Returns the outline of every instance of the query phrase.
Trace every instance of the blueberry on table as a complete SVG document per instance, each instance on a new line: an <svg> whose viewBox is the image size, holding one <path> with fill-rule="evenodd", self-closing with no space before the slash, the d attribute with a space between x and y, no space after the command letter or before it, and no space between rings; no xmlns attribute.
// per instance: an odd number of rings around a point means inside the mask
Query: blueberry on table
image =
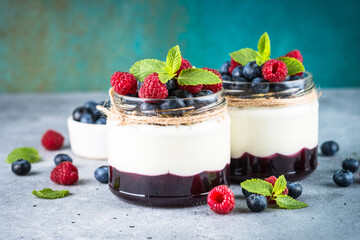
<svg viewBox="0 0 360 240"><path fill-rule="evenodd" d="M243 188L242 187L242 192L246 199L248 197L252 194L254 194L250 192Z"/></svg>
<svg viewBox="0 0 360 240"><path fill-rule="evenodd" d="M244 70L244 66L242 65L235 67L232 73L232 76L233 78L238 77L244 77L243 70Z"/></svg>
<svg viewBox="0 0 360 240"><path fill-rule="evenodd" d="M17 175L21 176L25 175L30 172L31 168L31 166L30 162L24 159L19 159L12 163L12 164L11 168L13 172Z"/></svg>
<svg viewBox="0 0 360 240"><path fill-rule="evenodd" d="M57 154L54 159L55 166L56 165L58 165L63 162L68 161L72 163L72 158L66 154Z"/></svg>
<svg viewBox="0 0 360 240"><path fill-rule="evenodd" d="M78 121L80 121L80 119L84 111L84 107L78 107L72 112L72 116L73 120Z"/></svg>
<svg viewBox="0 0 360 240"><path fill-rule="evenodd" d="M253 62L249 62L244 66L243 73L244 77L250 80L251 80L259 76L261 76L261 67L258 66L255 61L251 61Z"/></svg>
<svg viewBox="0 0 360 240"><path fill-rule="evenodd" d="M342 164L342 168L350 171L353 173L355 173L359 168L359 161L355 159L350 158L346 158L343 162Z"/></svg>
<svg viewBox="0 0 360 240"><path fill-rule="evenodd" d="M260 212L266 209L267 207L267 199L265 196L258 194L251 194L246 200L247 205L252 212Z"/></svg>
<svg viewBox="0 0 360 240"><path fill-rule="evenodd" d="M94 173L94 176L96 180L102 183L108 183L109 179L109 170L108 166L104 166L106 165L102 166L96 169Z"/></svg>
<svg viewBox="0 0 360 240"><path fill-rule="evenodd" d="M88 113L84 113L84 115L83 113L80 119L80 122L84 123L93 124L94 122L94 118L92 114Z"/></svg>
<svg viewBox="0 0 360 240"><path fill-rule="evenodd" d="M105 117L102 117L98 118L95 122L95 124L99 124L104 125L106 124L106 118Z"/></svg>
<svg viewBox="0 0 360 240"><path fill-rule="evenodd" d="M224 74L230 75L228 74L230 74L228 68L229 70L230 65L230 61L225 61L227 62L224 62L220 68L219 73Z"/></svg>
<svg viewBox="0 0 360 240"><path fill-rule="evenodd" d="M334 141L327 141L325 142L321 145L321 149L322 153L326 156L332 156L337 152L339 151L339 145Z"/></svg>
<svg viewBox="0 0 360 240"><path fill-rule="evenodd" d="M265 81L262 77L257 77L252 80L250 88L251 93L257 94L261 94L268 93L270 89L270 87L269 83Z"/></svg>
<svg viewBox="0 0 360 240"><path fill-rule="evenodd" d="M288 182L287 184L288 192L288 196L289 196L295 199L299 197L302 193L302 187L299 183L293 182Z"/></svg>
<svg viewBox="0 0 360 240"><path fill-rule="evenodd" d="M339 170L334 173L333 178L334 182L339 186L343 187L347 187L353 183L354 181L354 176L352 172L348 170L342 169L343 170Z"/></svg>

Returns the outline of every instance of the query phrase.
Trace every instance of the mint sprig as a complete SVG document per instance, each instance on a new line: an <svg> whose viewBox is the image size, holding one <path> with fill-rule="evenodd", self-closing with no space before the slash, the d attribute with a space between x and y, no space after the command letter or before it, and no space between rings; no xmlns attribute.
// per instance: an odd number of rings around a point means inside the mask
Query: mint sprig
<svg viewBox="0 0 360 240"><path fill-rule="evenodd" d="M177 72L180 68L182 60L181 56L181 52L179 46L177 45L175 46L169 50L166 60L166 65L165 70L171 75Z"/></svg>
<svg viewBox="0 0 360 240"><path fill-rule="evenodd" d="M209 84L213 84L220 83L221 79L215 74L209 71L203 69L189 68L190 69L185 69L181 71L177 79L178 84L181 85L190 85Z"/></svg>
<svg viewBox="0 0 360 240"><path fill-rule="evenodd" d="M38 162L41 158L38 153L38 152L35 148L31 147L21 147L15 149L7 156L6 161L7 163L11 164L17 160L19 159L23 159L29 161L30 163L34 163Z"/></svg>
<svg viewBox="0 0 360 240"><path fill-rule="evenodd" d="M261 179L253 179L247 180L241 183L241 187L250 192L260 194L269 197L269 200L275 200L277 205L282 208L289 209L298 209L303 208L308 206L307 204L294 199L291 197L282 193L286 188L287 182L283 174L275 181L274 188L271 183L269 183Z"/></svg>
<svg viewBox="0 0 360 240"><path fill-rule="evenodd" d="M70 194L68 190L54 190L47 188L44 189L39 191L34 190L33 189L32 194L40 198L51 199L62 198L70 195Z"/></svg>
<svg viewBox="0 0 360 240"><path fill-rule="evenodd" d="M154 73L163 72L166 65L166 63L162 61L154 59L145 59L135 63L130 69L130 73L134 75L137 80L142 81L150 74Z"/></svg>
<svg viewBox="0 0 360 240"><path fill-rule="evenodd" d="M305 71L305 69L302 63L298 60L294 58L286 57L280 57L276 59L283 61L286 65L288 70L288 76L294 75L301 72Z"/></svg>

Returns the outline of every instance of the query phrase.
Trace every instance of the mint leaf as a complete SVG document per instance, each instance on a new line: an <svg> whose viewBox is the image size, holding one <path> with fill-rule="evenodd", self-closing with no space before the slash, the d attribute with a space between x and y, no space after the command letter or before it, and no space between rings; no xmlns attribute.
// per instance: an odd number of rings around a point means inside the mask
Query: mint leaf
<svg viewBox="0 0 360 240"><path fill-rule="evenodd" d="M255 60L258 66L260 66L266 62L266 61L270 59L269 57L265 57L260 55L259 53Z"/></svg>
<svg viewBox="0 0 360 240"><path fill-rule="evenodd" d="M267 59L270 58L271 52L270 40L268 35L266 31L260 38L258 44L258 50L260 55L261 55L263 59Z"/></svg>
<svg viewBox="0 0 360 240"><path fill-rule="evenodd" d="M38 152L35 148L29 147L21 147L15 149L7 156L6 161L7 163L11 164L17 160L20 159L24 159L30 162L31 163L35 163L39 161L41 157L39 156Z"/></svg>
<svg viewBox="0 0 360 240"><path fill-rule="evenodd" d="M178 84L183 85L190 85L209 84L213 84L220 83L221 79L215 74L209 71L202 69L191 68L189 69L185 69L181 71L177 80Z"/></svg>
<svg viewBox="0 0 360 240"><path fill-rule="evenodd" d="M166 60L166 66L165 70L170 74L174 74L175 73L180 69L181 63L182 62L180 49L178 45L175 46L169 50Z"/></svg>
<svg viewBox="0 0 360 240"><path fill-rule="evenodd" d="M32 194L40 198L53 199L66 197L66 196L70 195L69 191L67 190L54 190L47 188L44 189L39 191L34 190L33 189Z"/></svg>
<svg viewBox="0 0 360 240"><path fill-rule="evenodd" d="M248 62L255 61L257 56L258 56L258 52L252 49L248 48L246 48L230 53L230 56L237 62L243 65L246 65Z"/></svg>
<svg viewBox="0 0 360 240"><path fill-rule="evenodd" d="M167 72L160 72L159 74L159 78L162 83L165 83L170 80L175 76L177 75L175 73L171 74L170 74Z"/></svg>
<svg viewBox="0 0 360 240"><path fill-rule="evenodd" d="M273 192L274 195L278 195L282 193L286 188L287 181L286 180L284 176L285 175L281 175L276 181L274 185Z"/></svg>
<svg viewBox="0 0 360 240"><path fill-rule="evenodd" d="M305 69L302 63L296 59L295 58L285 57L280 57L276 59L283 61L286 65L288 69L288 74L289 76L294 75L301 72L305 71Z"/></svg>
<svg viewBox="0 0 360 240"><path fill-rule="evenodd" d="M289 209L298 209L303 208L308 206L307 204L294 199L291 197L287 195L279 195L278 197L277 195L276 201L277 205L282 208Z"/></svg>
<svg viewBox="0 0 360 240"><path fill-rule="evenodd" d="M130 69L130 73L134 75L137 80L142 81L150 74L154 73L163 72L166 65L166 63L162 61L154 59L145 59L135 63Z"/></svg>
<svg viewBox="0 0 360 240"><path fill-rule="evenodd" d="M260 194L266 196L271 196L273 191L273 187L272 184L261 179L249 179L251 180L247 180L241 183L241 187L245 189L250 192Z"/></svg>

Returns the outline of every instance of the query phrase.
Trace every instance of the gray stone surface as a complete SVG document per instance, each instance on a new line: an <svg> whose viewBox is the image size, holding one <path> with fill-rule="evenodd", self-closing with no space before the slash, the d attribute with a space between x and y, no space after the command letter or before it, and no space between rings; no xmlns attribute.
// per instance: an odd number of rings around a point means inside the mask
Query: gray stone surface
<svg viewBox="0 0 360 240"><path fill-rule="evenodd" d="M135 205L120 200L111 194L106 185L98 183L93 177L94 170L107 162L83 159L73 155L69 147L66 119L74 108L89 99L100 100L106 98L106 93L88 93L0 95L0 239L105 239L109 238L126 239L337 239L360 239L360 180L357 172L355 183L347 188L337 187L332 180L332 173L341 167L341 162L345 157L360 155L360 89L349 89L337 90L324 90L320 102L320 142L334 138L341 146L340 152L334 157L319 157L319 168L309 177L301 181L304 191L299 200L309 203L309 207L299 210L270 209L261 213L253 213L248 210L239 186L231 186L236 196L236 207L232 213L224 216L214 214L207 205L185 208L154 208ZM52 183L49 178L49 173L54 166L53 157L59 152L70 154L79 170L80 180L75 186L62 186ZM42 161L32 165L31 174L21 177L14 175L10 169L10 165L5 163L5 158L12 149L22 146L32 146L37 148L42 156ZM66 148L52 152L44 150L40 143L41 136L49 128L62 132L66 138ZM37 198L30 193L43 188L69 189L72 195L63 199L49 200Z"/></svg>

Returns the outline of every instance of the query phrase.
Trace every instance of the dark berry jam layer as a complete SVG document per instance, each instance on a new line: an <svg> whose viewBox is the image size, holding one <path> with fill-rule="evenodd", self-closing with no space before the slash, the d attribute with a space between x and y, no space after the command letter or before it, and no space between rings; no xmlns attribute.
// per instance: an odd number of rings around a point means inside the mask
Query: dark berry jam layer
<svg viewBox="0 0 360 240"><path fill-rule="evenodd" d="M219 185L230 185L230 166L228 163L222 170L216 171L205 171L192 176L181 176L170 174L152 176L123 172L111 166L109 170L110 174L109 185L111 191L116 195L127 200L144 205L169 207L174 206L187 206L201 204L207 202L207 193L213 188Z"/></svg>
<svg viewBox="0 0 360 240"><path fill-rule="evenodd" d="M238 183L251 178L265 178L273 175L276 176L285 175L285 178L290 181L297 180L304 178L314 171L317 166L317 147L311 149L304 148L295 154L289 155L276 154L266 157L258 157L245 152L240 158L231 158L231 183Z"/></svg>

